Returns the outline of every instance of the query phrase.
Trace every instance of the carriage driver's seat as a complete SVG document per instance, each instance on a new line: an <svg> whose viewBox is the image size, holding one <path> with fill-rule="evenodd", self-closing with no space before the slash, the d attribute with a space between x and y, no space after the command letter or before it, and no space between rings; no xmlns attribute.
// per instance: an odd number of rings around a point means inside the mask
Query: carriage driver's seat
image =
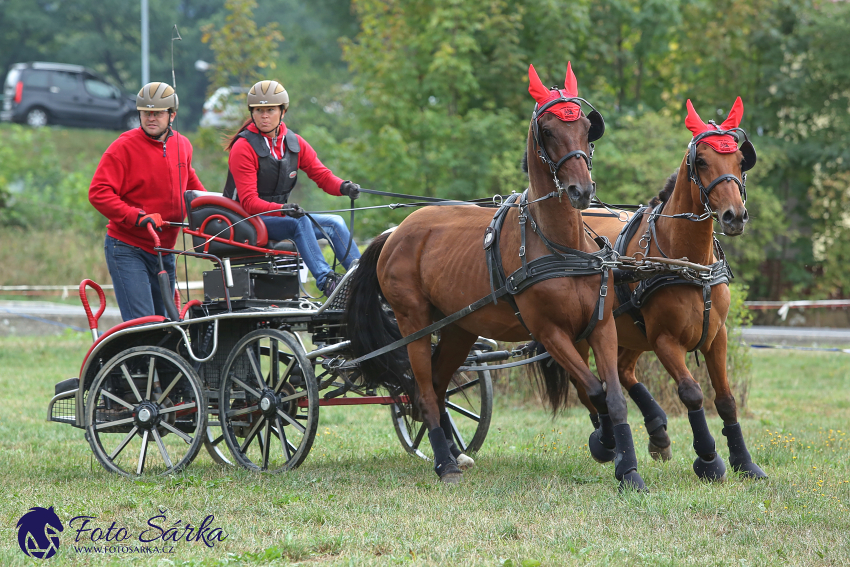
<svg viewBox="0 0 850 567"><path fill-rule="evenodd" d="M269 241L266 226L259 218L255 217L245 220L249 215L239 203L218 193L188 190L184 194L187 212L189 228L186 232L192 235L194 251L216 255L221 258L240 260L284 252L292 253L297 252L294 242L288 240L278 241Z"/></svg>

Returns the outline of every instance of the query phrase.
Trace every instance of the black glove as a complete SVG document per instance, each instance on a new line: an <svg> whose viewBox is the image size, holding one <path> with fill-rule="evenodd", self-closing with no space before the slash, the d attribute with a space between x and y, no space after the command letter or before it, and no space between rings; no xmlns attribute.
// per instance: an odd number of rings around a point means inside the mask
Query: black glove
<svg viewBox="0 0 850 567"><path fill-rule="evenodd" d="M354 200L358 198L360 193L360 185L351 181L343 181L340 188L340 193L343 195L347 195L350 199Z"/></svg>
<svg viewBox="0 0 850 567"><path fill-rule="evenodd" d="M298 204L292 203L291 204L287 203L282 206L281 212L290 217L295 218L300 218L306 215L306 211L303 210Z"/></svg>

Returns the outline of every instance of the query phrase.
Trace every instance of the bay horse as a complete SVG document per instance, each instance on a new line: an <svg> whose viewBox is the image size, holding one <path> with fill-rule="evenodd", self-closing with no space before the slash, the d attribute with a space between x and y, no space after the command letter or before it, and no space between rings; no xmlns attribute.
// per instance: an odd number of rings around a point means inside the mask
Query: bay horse
<svg viewBox="0 0 850 567"><path fill-rule="evenodd" d="M347 333L357 357L372 353L401 336L408 336L492 293L488 255L482 245L500 250L505 272L514 275L556 256L555 251L573 250L566 254L573 259L599 253L600 247L585 231L581 211L589 206L596 190L590 174L593 143L604 131L604 122L597 110L584 115L580 104L592 105L577 97L577 82L569 64L564 89L544 87L532 65L529 69L529 91L537 103L527 134L527 152L541 159L530 160L528 192L499 208L503 223L500 234L492 232L493 210L475 206L434 206L421 209L408 216L394 231L378 236L365 251L354 276L347 313ZM606 294L611 279L607 268L580 277L550 276L504 300L492 301L443 328L433 354L430 333L407 345L407 358L401 349L361 363L366 384L385 386L396 392L403 390L412 396L427 427L437 473L442 482L458 483L463 476L456 460L462 455L451 439L450 421L445 408L445 396L451 377L464 362L478 335L509 342L527 341L531 335L543 343L554 359L579 381L596 412L610 417L616 455L615 477L621 489L647 490L637 468L626 402L619 383L616 365L616 332L611 310L613 294ZM547 382L547 397L555 410L566 401L568 380ZM594 350L599 378L587 366L588 347ZM404 377L408 362L416 383ZM391 308L395 322L383 305L382 297Z"/></svg>
<svg viewBox="0 0 850 567"><path fill-rule="evenodd" d="M716 394L715 405L724 425L722 433L727 438L732 468L748 478L765 478L766 474L752 459L746 447L738 419L737 406L727 378L727 332L725 323L730 303L728 283L731 276L713 232L715 216L725 236L740 236L749 218L746 206L746 173L756 162L755 149L740 125L743 114L743 104L739 96L723 124L704 123L688 100L686 125L694 136L677 172L671 175L661 193L624 228L620 219L597 210L584 218L593 231L617 241L615 248L622 254L681 258L714 268L705 279L688 280L667 275L616 288L615 312L619 348L618 369L621 384L642 411L649 436L649 452L655 458L670 459L670 447L666 415L635 375L637 361L643 352L653 351L677 384L679 397L687 409L697 455L693 468L700 478L719 481L725 477L726 467L716 448L705 418L702 390L684 363L688 352L702 352ZM582 391L580 382L576 387L597 428L589 442L592 454L599 461L613 461L612 441L602 437L594 406Z"/></svg>

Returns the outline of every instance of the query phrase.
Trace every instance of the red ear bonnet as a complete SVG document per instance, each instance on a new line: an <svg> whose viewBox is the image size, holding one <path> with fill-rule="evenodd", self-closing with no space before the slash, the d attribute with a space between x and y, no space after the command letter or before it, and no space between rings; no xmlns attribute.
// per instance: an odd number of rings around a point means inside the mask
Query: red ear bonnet
<svg viewBox="0 0 850 567"><path fill-rule="evenodd" d="M726 120L718 127L704 123L695 110L690 100L686 103L688 114L685 121L686 127L696 136L706 131L715 129L724 130L736 128L740 125L743 115L743 104L741 98L738 96ZM704 143L710 145L716 152L724 154L733 153L738 150L738 145L735 139L729 135L716 135L703 138L699 143Z"/></svg>
<svg viewBox="0 0 850 567"><path fill-rule="evenodd" d="M533 98L537 101L539 108L548 102L563 97L569 98L578 96L577 89L577 80L571 68L569 61L563 90L559 90L555 88L551 89L546 88L542 83L533 65L529 65L529 92ZM581 115L581 110L580 105L573 103L559 103L548 108L546 112L554 115L559 119L566 122L578 120Z"/></svg>

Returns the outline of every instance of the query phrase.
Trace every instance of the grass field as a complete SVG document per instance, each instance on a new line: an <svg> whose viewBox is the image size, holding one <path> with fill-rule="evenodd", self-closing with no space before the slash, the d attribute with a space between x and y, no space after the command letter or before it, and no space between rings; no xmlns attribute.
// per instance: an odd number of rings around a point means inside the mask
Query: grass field
<svg viewBox="0 0 850 567"><path fill-rule="evenodd" d="M748 413L742 427L754 458L771 477L767 482L746 482L732 475L725 484L703 484L693 475L691 440L686 418L671 418L674 459L667 463L651 462L645 450L646 434L630 404L641 472L652 493L618 496L611 466L593 463L584 444L590 431L585 410L575 408L553 421L545 410L498 396L488 440L460 487L439 486L429 465L405 455L395 437L386 408L323 408L319 433L310 455L299 470L279 476L259 476L215 465L204 451L183 476L135 481L108 475L94 460L80 430L43 421L54 383L75 373L88 344L83 337L69 335L56 339L0 338L0 491L0 565L36 565L18 549L16 522L31 506L54 507L65 526L58 555L40 564L237 565L293 564L364 565L850 565L850 435L850 357L837 353L755 352ZM67 520L78 515L96 516L89 527L123 526L134 538L162 511L161 528L201 523L209 513L228 537L211 549L199 542L168 542L174 553L152 555L137 553L87 554L74 551L75 532ZM716 415L708 420L724 459L729 457Z"/></svg>

